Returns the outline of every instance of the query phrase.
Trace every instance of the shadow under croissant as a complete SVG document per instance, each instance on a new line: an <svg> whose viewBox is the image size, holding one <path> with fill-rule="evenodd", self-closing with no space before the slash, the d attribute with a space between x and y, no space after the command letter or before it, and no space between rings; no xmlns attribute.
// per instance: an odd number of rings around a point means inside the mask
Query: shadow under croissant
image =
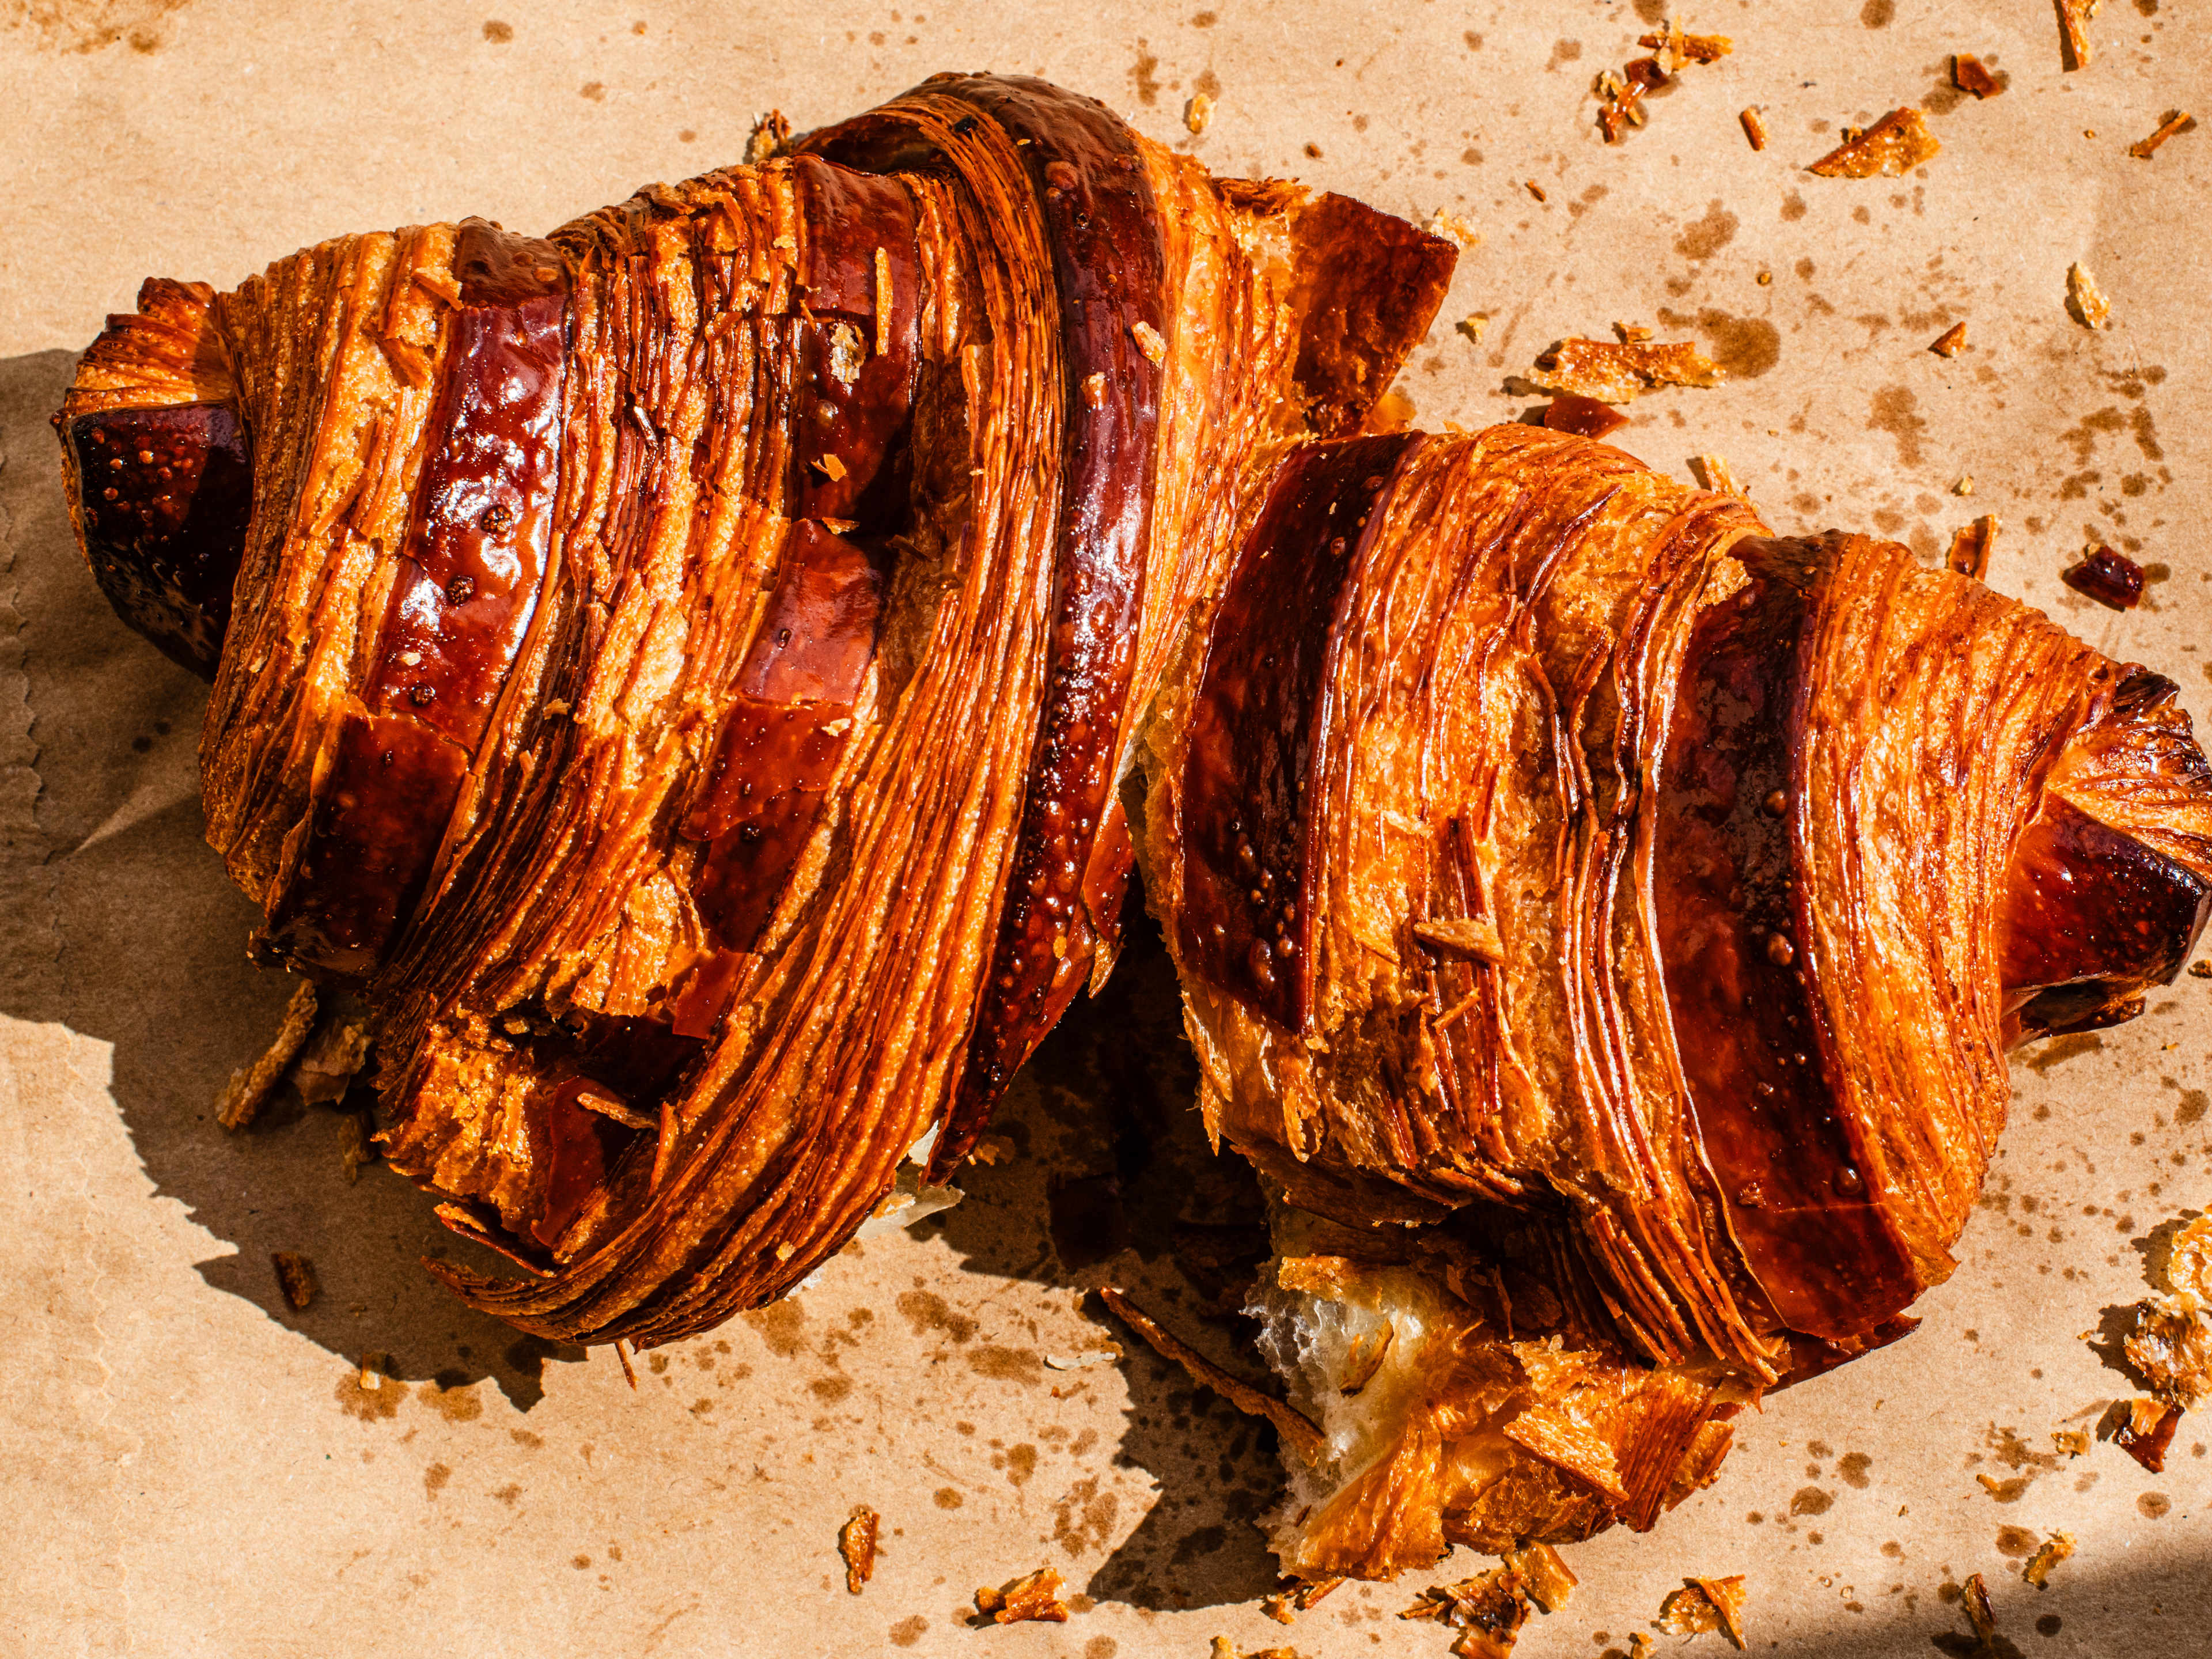
<svg viewBox="0 0 2212 1659"><path fill-rule="evenodd" d="M206 686L144 647L100 594L72 544L46 417L68 386L76 356L58 350L0 361L0 509L3 509L39 783L33 836L0 846L0 893L24 939L49 926L52 948L17 953L0 973L0 1015L64 1027L109 1047L109 1088L155 1196L181 1203L193 1223L234 1249L197 1265L206 1283L251 1303L352 1366L374 1352L394 1377L455 1388L490 1377L520 1410L537 1403L549 1360L582 1360L585 1350L524 1335L458 1303L422 1269L423 1255L448 1257L490 1272L501 1265L449 1233L434 1218L431 1199L378 1164L345 1181L337 1113L279 1099L249 1133L228 1133L215 1123L214 1103L232 1068L250 1060L278 1024L292 981L249 965L243 947L258 917L204 842L195 756ZM270 1257L295 1251L312 1261L319 1291L304 1312L286 1303Z"/></svg>
<svg viewBox="0 0 2212 1659"><path fill-rule="evenodd" d="M1170 960L1139 891L1131 896L1123 956L1101 995L1079 998L1014 1083L991 1128L1012 1145L1012 1157L969 1165L960 1178L968 1197L917 1231L938 1231L969 1271L1086 1290L1118 1284L1240 1374L1261 1382L1251 1324L1239 1311L1260 1265L1270 1253L1262 1193L1248 1164L1232 1153L1212 1154L1196 1110L1197 1064L1182 1030L1180 998ZM1275 1588L1277 1568L1254 1521L1279 1500L1283 1480L1272 1427L1241 1413L1110 1322L1094 1297L1088 1310L1125 1349L1119 1365L1129 1397L1116 1463L1148 1471L1160 1492L1150 1511L1079 1587L1091 1599L1164 1610L1248 1602ZM1071 1532L1095 1528L1099 1544L1118 1528L1103 1515L1066 1516ZM1097 1373L1071 1370L1054 1380L1071 1389Z"/></svg>
<svg viewBox="0 0 2212 1659"><path fill-rule="evenodd" d="M0 361L0 477L39 778L35 836L0 848L0 895L34 938L42 906L58 948L0 963L0 1015L63 1027L108 1046L112 1097L153 1189L231 1249L197 1265L202 1278L352 1365L374 1353L392 1377L454 1388L491 1378L519 1410L537 1404L548 1362L582 1362L586 1350L525 1335L465 1307L422 1271L425 1255L501 1273L503 1265L441 1226L431 1198L377 1164L345 1181L337 1114L281 1091L246 1133L228 1133L215 1123L215 1100L232 1069L250 1060L280 1023L293 981L250 965L243 947L259 916L204 844L195 755L206 686L145 648L100 596L72 544L46 417L67 388L76 357L60 350ZM1183 1328L1210 1326L1220 1356L1251 1373L1249 1335L1236 1312L1268 1246L1258 1184L1242 1158L1211 1155L1194 1109L1197 1076L1165 948L1133 894L1130 945L1102 998L1081 999L1024 1071L996 1126L1017 1155L963 1172L969 1200L932 1222L972 1273L1075 1286L1124 1281ZM1115 1455L1154 1475L1161 1499L1089 1581L1091 1597L1160 1608L1246 1601L1273 1586L1273 1565L1251 1520L1276 1500L1281 1481L1272 1434L1137 1344L1128 1343L1129 1421ZM303 1312L288 1305L270 1260L279 1250L308 1257L319 1290ZM1103 1512L1069 1519L1103 1544L1112 1525Z"/></svg>

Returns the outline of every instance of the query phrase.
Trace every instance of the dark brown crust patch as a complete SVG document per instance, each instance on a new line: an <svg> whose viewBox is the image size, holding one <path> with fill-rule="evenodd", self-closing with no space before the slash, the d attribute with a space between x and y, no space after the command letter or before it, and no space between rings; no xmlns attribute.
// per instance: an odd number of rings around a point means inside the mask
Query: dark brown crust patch
<svg viewBox="0 0 2212 1659"><path fill-rule="evenodd" d="M1349 580L1385 510L1389 485L1417 439L1396 434L1319 444L1297 453L1277 476L1265 507L1239 554L1211 629L1191 718L1181 796L1185 854L1178 921L1184 970L1219 986L1282 1028L1300 1032L1310 1019L1313 919L1304 883L1319 831L1306 807L1328 658L1339 626Z"/></svg>
<svg viewBox="0 0 2212 1659"><path fill-rule="evenodd" d="M1799 812L1798 734L1807 646L1823 561L1820 542L1750 540L1734 548L1750 580L1698 619L1687 650L1660 788L1653 884L1667 993L1698 1138L1745 1263L1789 1328L1828 1340L1862 1340L1910 1303L1922 1287L1861 1174L1851 1127L1837 1115L1816 994L1800 948L1801 874L1791 818Z"/></svg>
<svg viewBox="0 0 2212 1659"><path fill-rule="evenodd" d="M82 547L100 588L119 616L176 663L211 681L229 617L232 588L242 555L252 504L252 465L248 438L233 405L193 402L159 408L118 408L77 416L67 423L64 441L78 480Z"/></svg>

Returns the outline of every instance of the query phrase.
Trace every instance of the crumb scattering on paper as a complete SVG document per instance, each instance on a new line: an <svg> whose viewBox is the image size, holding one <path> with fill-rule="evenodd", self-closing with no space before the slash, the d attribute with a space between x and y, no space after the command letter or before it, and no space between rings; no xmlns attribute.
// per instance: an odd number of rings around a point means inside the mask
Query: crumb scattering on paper
<svg viewBox="0 0 2212 1659"><path fill-rule="evenodd" d="M319 1287L313 1263L307 1256L295 1252L280 1251L270 1253L271 1264L285 1301L295 1312L305 1311L313 1301Z"/></svg>
<svg viewBox="0 0 2212 1659"><path fill-rule="evenodd" d="M1955 357L1966 345L1967 329L1967 324L1962 320L1947 330L1929 344L1929 349L1936 355L1947 358Z"/></svg>
<svg viewBox="0 0 2212 1659"><path fill-rule="evenodd" d="M2162 1474L2165 1455L2177 1429L2181 1412L2172 1405L2153 1399L2137 1397L2116 1403L2107 1419L2112 1424L2112 1440L2150 1474Z"/></svg>
<svg viewBox="0 0 2212 1659"><path fill-rule="evenodd" d="M1952 79L1954 87L1974 96L1978 100L1997 95L2004 90L2004 87L1975 54L1960 52L1953 57Z"/></svg>
<svg viewBox="0 0 2212 1659"><path fill-rule="evenodd" d="M1184 121L1188 131L1194 136L1203 134L1211 124L1216 103L1210 95L1201 92L1194 94L1187 103L1184 113Z"/></svg>
<svg viewBox="0 0 2212 1659"><path fill-rule="evenodd" d="M1471 343L1480 344L1490 319L1486 313L1474 313L1462 319L1456 325L1457 331L1465 336Z"/></svg>
<svg viewBox="0 0 2212 1659"><path fill-rule="evenodd" d="M2024 1580L2039 1589L2046 1589L2051 1571L2075 1553L2075 1540L2072 1532L2059 1530L2052 1533L2035 1551L2023 1570Z"/></svg>
<svg viewBox="0 0 2212 1659"><path fill-rule="evenodd" d="M1724 378L1718 366L1686 343L1657 343L1644 339L1615 343L1571 337L1558 343L1539 356L1530 382L1545 390L1570 392L1613 404L1630 402L1649 386L1664 384L1712 388Z"/></svg>
<svg viewBox="0 0 2212 1659"><path fill-rule="evenodd" d="M1946 560L1947 568L1953 572L1978 580L1986 579L2001 525L1996 514L1984 514L1955 532Z"/></svg>
<svg viewBox="0 0 2212 1659"><path fill-rule="evenodd" d="M1424 228L1430 234L1453 241L1463 248L1472 248L1480 241L1480 234L1470 221L1440 206L1433 210Z"/></svg>
<svg viewBox="0 0 2212 1659"><path fill-rule="evenodd" d="M1070 1612L1059 1595L1062 1582L1058 1571L1045 1566L997 1589L978 1587L974 1600L979 1613L998 1625L1022 1622L1066 1622Z"/></svg>
<svg viewBox="0 0 2212 1659"><path fill-rule="evenodd" d="M1764 151L1767 145L1768 135L1762 112L1757 106L1745 107L1740 113L1739 120L1751 148L1755 151Z"/></svg>
<svg viewBox="0 0 2212 1659"><path fill-rule="evenodd" d="M307 1042L315 1023L318 994L313 983L303 981L294 992L278 1032L264 1052L250 1066L235 1070L216 1103L216 1121L226 1129L236 1130L249 1127Z"/></svg>
<svg viewBox="0 0 2212 1659"><path fill-rule="evenodd" d="M849 1595L860 1595L874 1572L878 1552L880 1516L866 1504L856 1504L838 1533L838 1549L846 1566L846 1586Z"/></svg>
<svg viewBox="0 0 2212 1659"><path fill-rule="evenodd" d="M1898 177L1936 157L1942 149L1918 109L1908 106L1891 111L1864 131L1845 128L1845 142L1811 165L1810 171L1820 176L1861 179L1878 176Z"/></svg>
<svg viewBox="0 0 2212 1659"><path fill-rule="evenodd" d="M2056 0L2062 33L2062 70L2069 72L2087 68L2093 59L2093 46L2086 27L2098 9L2100 0Z"/></svg>
<svg viewBox="0 0 2212 1659"><path fill-rule="evenodd" d="M2188 112L2176 109L2169 112L2157 129L2146 137L2130 145L2128 154L2137 159L2149 161L2164 143L2178 134L2193 129L2196 125L2194 118Z"/></svg>
<svg viewBox="0 0 2212 1659"><path fill-rule="evenodd" d="M2085 265L2077 261L2070 264L2067 275L2067 308L2076 321L2093 330L2106 329L2111 325L2112 310L2110 303Z"/></svg>
<svg viewBox="0 0 2212 1659"><path fill-rule="evenodd" d="M1688 1577L1662 1601L1657 1623L1665 1633L1685 1636L1718 1632L1740 1650L1746 1646L1741 1613L1747 1598L1743 1575L1718 1578Z"/></svg>

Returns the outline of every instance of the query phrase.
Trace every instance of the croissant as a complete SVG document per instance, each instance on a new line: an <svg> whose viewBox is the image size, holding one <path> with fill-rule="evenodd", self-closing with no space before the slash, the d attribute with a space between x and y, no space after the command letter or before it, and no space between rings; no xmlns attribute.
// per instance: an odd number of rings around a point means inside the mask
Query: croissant
<svg viewBox="0 0 2212 1659"><path fill-rule="evenodd" d="M2027 607L1862 537L1776 538L1738 497L1686 489L1602 444L1526 426L1446 438L1390 428L1381 398L1441 304L1454 250L1396 218L1293 185L1217 179L1073 94L1024 77L938 76L869 115L531 240L478 221L336 240L228 291L155 281L88 352L58 422L80 542L124 617L213 684L200 750L210 842L265 915L252 948L372 1009L386 1156L520 1276L433 1266L464 1299L537 1334L661 1344L786 1293L890 1202L951 1176L1042 1033L1114 964L1133 866L1180 973L1207 1124L1279 1191L1276 1257L1256 1293L1293 1482L1273 1542L1296 1574L1386 1576L1464 1541L1497 1549L1653 1520L1717 1472L1740 1406L1904 1334L1912 1299L1943 1277L2003 1119L2009 1045L2126 1018L2184 963L2212 901L2212 774L2166 680L2102 658Z"/></svg>

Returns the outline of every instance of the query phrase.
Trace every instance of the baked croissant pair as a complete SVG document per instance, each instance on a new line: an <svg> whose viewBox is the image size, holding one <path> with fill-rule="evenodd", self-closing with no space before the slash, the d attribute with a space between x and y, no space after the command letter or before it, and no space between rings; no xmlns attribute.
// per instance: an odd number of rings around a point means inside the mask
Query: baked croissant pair
<svg viewBox="0 0 2212 1659"><path fill-rule="evenodd" d="M1212 177L1084 100L1030 79L947 76L754 165L648 191L537 241L477 221L327 242L228 292L155 281L87 353L60 420L75 521L93 569L125 619L214 681L201 754L210 840L266 915L255 948L373 1009L386 1157L521 1271L504 1281L440 1269L463 1298L535 1333L663 1343L781 1296L844 1244L902 1178L942 1181L963 1160L1011 1076L1077 993L1111 970L1133 860L1182 975L1207 1121L1288 1198L1260 1305L1309 1426L1277 1546L1297 1572L1388 1574L1466 1540L1492 1547L1651 1521L1717 1468L1739 1404L1899 1334L1904 1307L1944 1273L2002 1119L2011 1042L2124 1018L2185 958L2212 894L2212 777L2166 681L2102 659L2033 611L1863 538L1773 538L1741 500L1685 489L1604 446L1522 426L1450 438L1380 429L1371 411L1442 302L1450 246L1343 198Z"/></svg>

